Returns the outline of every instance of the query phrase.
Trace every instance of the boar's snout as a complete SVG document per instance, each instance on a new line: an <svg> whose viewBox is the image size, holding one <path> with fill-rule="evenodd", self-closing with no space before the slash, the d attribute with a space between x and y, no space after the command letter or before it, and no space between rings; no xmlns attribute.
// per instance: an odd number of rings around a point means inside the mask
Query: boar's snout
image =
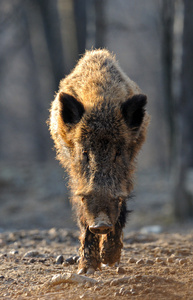
<svg viewBox="0 0 193 300"><path fill-rule="evenodd" d="M89 229L92 233L97 234L106 234L110 232L111 231L113 226L111 225L113 224L99 223L97 224L95 224L91 226L89 226Z"/></svg>
<svg viewBox="0 0 193 300"><path fill-rule="evenodd" d="M100 212L96 218L95 218L93 223L89 226L89 229L92 233L97 234L106 234L110 232L113 228L113 226L109 219L109 218L105 213L101 212Z"/></svg>

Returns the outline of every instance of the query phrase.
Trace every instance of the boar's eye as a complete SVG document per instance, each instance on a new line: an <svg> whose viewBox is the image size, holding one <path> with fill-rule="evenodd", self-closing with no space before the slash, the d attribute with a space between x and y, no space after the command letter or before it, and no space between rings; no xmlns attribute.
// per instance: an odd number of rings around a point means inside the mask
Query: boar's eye
<svg viewBox="0 0 193 300"><path fill-rule="evenodd" d="M114 160L115 163L116 161L116 159L121 156L121 150L119 148L116 152Z"/></svg>
<svg viewBox="0 0 193 300"><path fill-rule="evenodd" d="M83 158L85 162L88 162L89 160L88 152L84 150L82 153L83 154Z"/></svg>

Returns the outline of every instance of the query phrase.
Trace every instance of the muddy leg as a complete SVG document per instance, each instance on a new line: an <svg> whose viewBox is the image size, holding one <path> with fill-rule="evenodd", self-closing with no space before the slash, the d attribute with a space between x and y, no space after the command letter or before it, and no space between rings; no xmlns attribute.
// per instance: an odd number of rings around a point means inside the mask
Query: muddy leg
<svg viewBox="0 0 193 300"><path fill-rule="evenodd" d="M94 234L90 232L88 228L82 233L82 234L80 238L81 244L80 253L80 257L78 273L80 274L85 273L90 274L94 273L95 269L100 268L101 261L100 263L99 243L99 236Z"/></svg>
<svg viewBox="0 0 193 300"><path fill-rule="evenodd" d="M127 209L126 203L125 199L122 203L122 205L119 218L116 224L115 225L114 230L109 233L110 234L104 235L102 236L100 244L100 248L101 262L105 264L114 265L117 261L119 264L121 254L121 250L123 247L123 241L122 243L123 235L122 230L126 223L127 216L129 212Z"/></svg>
<svg viewBox="0 0 193 300"><path fill-rule="evenodd" d="M121 254L121 250L123 246L122 239L122 227L117 223L115 226L115 230L106 235L102 237L101 242L101 249L100 253L101 257L101 262L110 266L113 266L117 261L119 264Z"/></svg>

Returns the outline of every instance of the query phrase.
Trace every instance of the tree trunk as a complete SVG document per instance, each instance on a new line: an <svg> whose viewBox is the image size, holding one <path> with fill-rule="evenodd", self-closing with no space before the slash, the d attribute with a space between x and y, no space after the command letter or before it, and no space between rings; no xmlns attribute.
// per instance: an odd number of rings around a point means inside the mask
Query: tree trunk
<svg viewBox="0 0 193 300"><path fill-rule="evenodd" d="M183 45L182 70L181 81L181 93L179 106L178 111L179 111L178 124L178 132L177 157L174 170L175 175L174 196L174 207L176 216L181 219L185 219L189 217L193 217L193 195L188 192L187 187L187 179L193 167L193 119L192 115L193 109L193 38L192 40L193 32L193 0L184 0L184 22Z"/></svg>
<svg viewBox="0 0 193 300"><path fill-rule="evenodd" d="M27 43L26 47L29 54L31 67L29 76L30 78L29 89L31 89L30 95L31 111L31 121L33 134L34 146L34 150L37 161L46 161L51 153L50 148L51 148L51 144L49 136L48 129L46 125L46 121L48 117L48 110L50 106L51 99L50 96L54 90L54 77L52 71L48 49L45 38L45 33L43 29L43 25L42 16L39 5L38 1L27 1L25 8L26 21Z"/></svg>
<svg viewBox="0 0 193 300"><path fill-rule="evenodd" d="M161 50L162 56L162 62L164 93L164 102L167 124L168 128L169 140L169 163L171 168L173 154L174 150L174 131L175 127L174 112L174 102L172 88L173 64L173 36L174 14L174 0L162 0L162 9L161 13L162 25L162 52Z"/></svg>
<svg viewBox="0 0 193 300"><path fill-rule="evenodd" d="M61 34L60 21L57 4L57 1L49 0L35 0L37 1L37 5L39 5L40 11L42 18L44 30L50 59L53 75L55 83L55 90L57 90L58 89L59 81L63 78L66 73L66 71L64 63L64 53Z"/></svg>

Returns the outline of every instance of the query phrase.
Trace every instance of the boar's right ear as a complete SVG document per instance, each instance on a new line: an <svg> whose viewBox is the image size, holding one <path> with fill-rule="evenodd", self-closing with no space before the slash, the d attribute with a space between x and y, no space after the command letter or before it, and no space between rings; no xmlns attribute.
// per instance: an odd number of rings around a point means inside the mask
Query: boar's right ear
<svg viewBox="0 0 193 300"><path fill-rule="evenodd" d="M65 124L70 124L70 125L78 123L82 117L85 111L83 104L75 99L74 97L63 92L60 92L59 96L60 108L60 112L62 119Z"/></svg>
<svg viewBox="0 0 193 300"><path fill-rule="evenodd" d="M138 130L142 123L145 115L145 106L147 103L147 96L142 94L137 94L139 95L135 95L130 98L121 105L121 111L126 123L129 127L130 128L134 130Z"/></svg>

